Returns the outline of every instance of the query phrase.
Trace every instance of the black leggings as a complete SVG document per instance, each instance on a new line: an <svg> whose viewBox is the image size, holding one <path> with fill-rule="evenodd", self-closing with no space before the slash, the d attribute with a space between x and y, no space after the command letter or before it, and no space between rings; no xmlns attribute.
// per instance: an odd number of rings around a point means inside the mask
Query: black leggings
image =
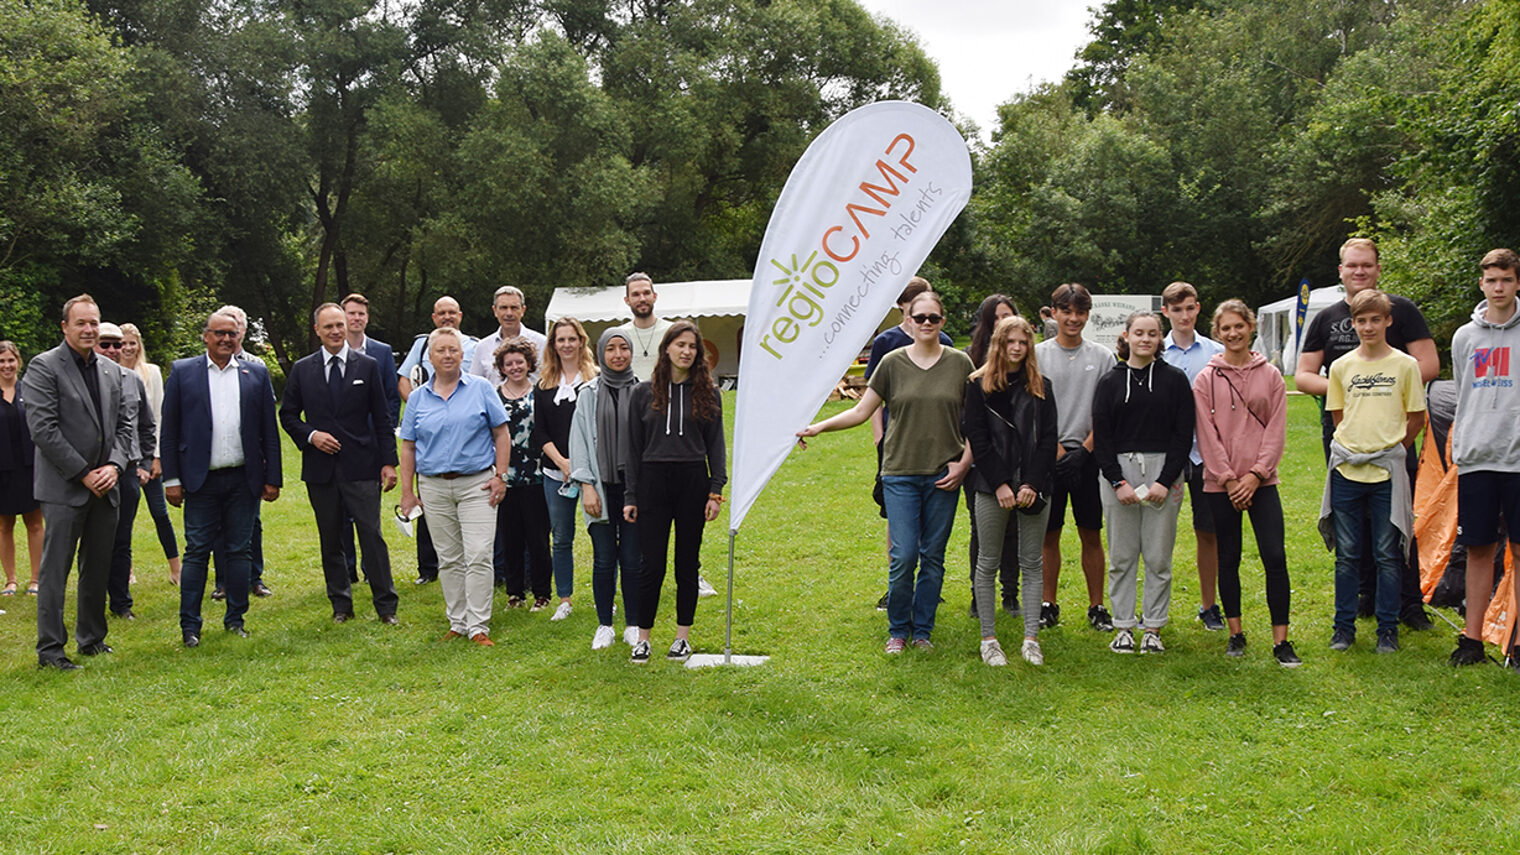
<svg viewBox="0 0 1520 855"><path fill-rule="evenodd" d="M1234 508L1226 492L1204 493L1213 514L1218 556L1218 589L1225 616L1229 618L1239 618L1241 614L1241 590L1239 570L1242 552L1242 516L1248 512L1265 574L1267 601L1273 627L1289 624L1290 584L1286 564L1283 512L1276 484L1258 487L1246 512Z"/></svg>
<svg viewBox="0 0 1520 855"><path fill-rule="evenodd" d="M664 463L648 462L640 465L637 526L642 560L640 595L635 603L641 614L637 625L646 630L653 628L668 562L668 549L672 527L675 533L674 573L677 589L677 626L689 626L693 623L698 597L698 576L705 509L710 481L706 460L690 462Z"/></svg>

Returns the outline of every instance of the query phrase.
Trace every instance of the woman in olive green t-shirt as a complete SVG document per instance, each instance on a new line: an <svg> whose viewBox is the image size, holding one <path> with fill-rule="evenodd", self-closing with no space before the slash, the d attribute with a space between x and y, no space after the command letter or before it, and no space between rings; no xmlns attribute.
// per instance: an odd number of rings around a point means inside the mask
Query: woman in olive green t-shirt
<svg viewBox="0 0 1520 855"><path fill-rule="evenodd" d="M901 653L911 640L914 647L929 648L944 572L944 552L954 520L960 484L971 466L971 453L959 430L965 385L974 365L963 352L941 345L939 337L944 318L940 298L930 290L916 297L908 311L914 342L885 356L872 377L868 389L854 408L797 431L800 439L865 423L879 406L890 405L891 414L883 444L882 480L889 530L888 653Z"/></svg>

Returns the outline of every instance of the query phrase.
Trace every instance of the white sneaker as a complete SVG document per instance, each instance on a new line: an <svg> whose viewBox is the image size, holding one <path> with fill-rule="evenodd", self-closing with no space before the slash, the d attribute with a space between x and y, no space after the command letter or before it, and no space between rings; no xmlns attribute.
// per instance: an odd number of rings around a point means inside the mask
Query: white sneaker
<svg viewBox="0 0 1520 855"><path fill-rule="evenodd" d="M981 657L988 666L1004 666L1008 663L1006 656L997 640L983 640L980 647Z"/></svg>
<svg viewBox="0 0 1520 855"><path fill-rule="evenodd" d="M561 621L569 617L572 611L572 604L567 601L562 601L558 606L551 617L551 621Z"/></svg>
<svg viewBox="0 0 1520 855"><path fill-rule="evenodd" d="M708 597L717 595L717 590L703 577L699 573L698 580L698 591L699 597Z"/></svg>
<svg viewBox="0 0 1520 855"><path fill-rule="evenodd" d="M608 648L613 644L615 637L615 629L611 626L603 625L597 627L593 637L592 646L593 651Z"/></svg>
<svg viewBox="0 0 1520 855"><path fill-rule="evenodd" d="M1042 651L1038 641L1034 639L1025 639L1022 644L1021 651L1021 655L1025 661L1034 666L1042 666L1044 663Z"/></svg>
<svg viewBox="0 0 1520 855"><path fill-rule="evenodd" d="M624 643L631 647L638 643L639 628L635 626L630 625L624 628L623 639Z"/></svg>
<svg viewBox="0 0 1520 855"><path fill-rule="evenodd" d="M1112 652L1123 654L1129 654L1135 652L1135 643L1132 631L1129 629L1117 629L1109 647Z"/></svg>
<svg viewBox="0 0 1520 855"><path fill-rule="evenodd" d="M1165 651L1165 648L1158 633L1150 632L1145 632L1142 636L1140 647L1140 653L1161 653Z"/></svg>

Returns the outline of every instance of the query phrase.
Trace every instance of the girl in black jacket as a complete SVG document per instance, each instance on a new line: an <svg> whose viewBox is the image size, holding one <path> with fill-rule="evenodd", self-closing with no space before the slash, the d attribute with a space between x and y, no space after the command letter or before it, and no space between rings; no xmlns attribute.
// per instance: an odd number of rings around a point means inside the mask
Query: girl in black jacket
<svg viewBox="0 0 1520 855"><path fill-rule="evenodd" d="M981 656L988 665L999 666L1007 661L994 632L995 590L1009 514L1017 510L1019 564L1022 576L1024 635L1021 654L1031 665L1043 665L1043 655L1037 639L1042 594L1042 542L1049 511L1046 499L1051 489L1051 472L1055 457L1057 410L1049 380L1041 375L1034 350L1033 329L1026 319L1016 316L999 320L992 334L985 364L969 376L962 427L976 462L967 486L978 493L973 506L979 538L973 589L981 628Z"/></svg>

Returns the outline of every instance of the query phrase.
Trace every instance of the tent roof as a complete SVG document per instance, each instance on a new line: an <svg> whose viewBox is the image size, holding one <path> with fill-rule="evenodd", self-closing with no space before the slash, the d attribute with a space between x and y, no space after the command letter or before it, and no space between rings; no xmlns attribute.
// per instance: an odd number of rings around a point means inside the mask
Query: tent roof
<svg viewBox="0 0 1520 855"><path fill-rule="evenodd" d="M747 312L752 281L747 279L655 283L657 301L656 312L660 317L679 318L726 316L744 316ZM624 301L625 287L619 285L603 288L575 287L556 288L545 313L548 323L567 315L585 322L623 321L631 318L631 312Z"/></svg>
<svg viewBox="0 0 1520 855"><path fill-rule="evenodd" d="M1311 308L1321 308L1334 303L1344 298L1344 287L1339 284L1331 286L1311 289L1309 304ZM1258 315L1293 310L1297 305L1298 297L1296 293L1289 297L1258 307L1257 311Z"/></svg>

